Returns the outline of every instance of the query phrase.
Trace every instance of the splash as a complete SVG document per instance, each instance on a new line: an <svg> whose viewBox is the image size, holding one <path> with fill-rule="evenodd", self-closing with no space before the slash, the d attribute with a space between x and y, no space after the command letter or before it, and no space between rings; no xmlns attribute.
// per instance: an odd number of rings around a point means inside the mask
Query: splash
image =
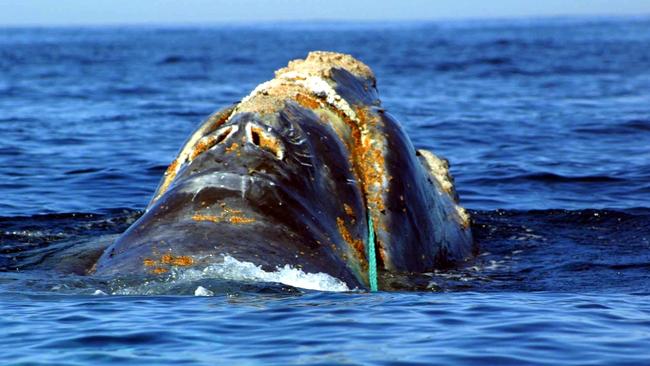
<svg viewBox="0 0 650 366"><path fill-rule="evenodd" d="M147 295L169 293L170 289L185 285L195 284L196 289L193 293L197 296L213 296L213 292L198 284L198 282L214 279L220 280L249 282L278 283L298 288L321 291L334 292L350 291L347 285L340 280L324 273L306 273L299 269L286 265L270 272L264 270L259 266L252 263L238 260L228 255L224 255L222 262L210 265L201 270L189 268L176 268L171 271L170 275L164 282L156 281L148 281L132 287L130 286L117 289L111 292L115 295Z"/></svg>
<svg viewBox="0 0 650 366"><path fill-rule="evenodd" d="M195 270L187 270L183 272L179 272L178 279L183 280L196 280L206 278L215 278L239 281L270 282L280 283L294 287L313 290L339 292L350 290L345 283L325 273L306 273L299 269L286 265L272 272L264 271L261 267L249 262L239 261L231 256L225 255L222 263L210 265L201 271Z"/></svg>
<svg viewBox="0 0 650 366"><path fill-rule="evenodd" d="M207 289L202 286L198 286L195 291L194 294L196 296L213 296L214 294L214 292Z"/></svg>

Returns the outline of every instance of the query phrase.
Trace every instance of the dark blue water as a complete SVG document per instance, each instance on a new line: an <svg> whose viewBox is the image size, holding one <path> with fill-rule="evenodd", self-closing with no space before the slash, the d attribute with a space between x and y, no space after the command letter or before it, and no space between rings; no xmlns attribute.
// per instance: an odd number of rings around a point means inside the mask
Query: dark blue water
<svg viewBox="0 0 650 366"><path fill-rule="evenodd" d="M232 364L535 364L642 365L650 362L650 18L621 19L568 19L455 23L315 24L162 28L0 29L0 348L3 364ZM165 168L191 130L215 109L238 100L289 60L316 49L351 53L374 68L385 107L402 122L415 144L449 158L463 205L471 209L481 253L470 267L395 279L392 287L403 291L373 293L312 291L286 285L295 273L276 273L266 282L243 267L224 268L221 277L179 276L176 281L143 284L102 280L60 271L89 262L136 219L151 196Z"/></svg>

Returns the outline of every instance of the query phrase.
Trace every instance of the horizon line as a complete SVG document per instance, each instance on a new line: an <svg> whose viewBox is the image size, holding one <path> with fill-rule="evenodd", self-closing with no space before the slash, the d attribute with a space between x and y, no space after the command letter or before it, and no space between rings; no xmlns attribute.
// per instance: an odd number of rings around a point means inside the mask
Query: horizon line
<svg viewBox="0 0 650 366"><path fill-rule="evenodd" d="M636 13L624 14L562 14L522 15L482 17L469 16L465 17L444 17L413 19L386 18L366 19L344 19L324 18L302 19L246 19L203 21L146 21L126 22L112 21L96 23L84 22L73 23L67 22L53 23L0 24L0 28L4 29L35 28L67 28L86 27L90 28L131 27L200 27L233 26L274 25L341 24L371 24L379 22L393 24L444 23L489 22L512 21L575 20L617 20L621 19L640 20L650 20L650 12L641 14Z"/></svg>

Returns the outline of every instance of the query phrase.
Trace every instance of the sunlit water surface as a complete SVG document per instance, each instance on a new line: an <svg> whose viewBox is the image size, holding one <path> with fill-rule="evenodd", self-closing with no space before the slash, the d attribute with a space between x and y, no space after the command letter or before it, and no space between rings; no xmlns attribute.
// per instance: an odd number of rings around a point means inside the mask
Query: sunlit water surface
<svg viewBox="0 0 650 366"><path fill-rule="evenodd" d="M0 29L0 346L3 364L323 364L478 364L482 365L561 364L650 364L650 20L638 18L480 22L234 26L171 29L157 28ZM463 204L472 210L475 235L482 253L469 267L390 280L396 292L367 293L347 290L337 279L284 267L270 273L232 258L206 272L177 272L162 280L95 278L58 272L92 259L140 215L165 168L191 130L210 113L245 96L255 85L272 77L272 71L316 48L351 53L374 68L385 107L402 122L415 144L449 158Z"/></svg>

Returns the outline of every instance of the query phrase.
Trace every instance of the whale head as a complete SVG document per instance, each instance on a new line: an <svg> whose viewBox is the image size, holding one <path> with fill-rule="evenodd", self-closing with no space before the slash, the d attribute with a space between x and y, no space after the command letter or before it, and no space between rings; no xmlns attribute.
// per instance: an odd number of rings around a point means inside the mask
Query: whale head
<svg viewBox="0 0 650 366"><path fill-rule="evenodd" d="M210 264L217 256L228 255L270 269L290 265L306 271L327 273L346 282L351 287L368 287L371 266L377 266L380 271L424 271L467 256L471 239L467 217L454 199L455 194L442 179L423 168L409 139L396 122L381 109L374 76L368 67L350 56L316 51L305 60L292 61L287 68L278 70L274 79L260 85L241 101L212 115L191 135L165 173L144 215L107 250L97 264L96 272L101 274L146 271L163 273L173 266ZM182 261L160 260L164 255L187 259ZM370 254L376 254L376 262L370 262Z"/></svg>

